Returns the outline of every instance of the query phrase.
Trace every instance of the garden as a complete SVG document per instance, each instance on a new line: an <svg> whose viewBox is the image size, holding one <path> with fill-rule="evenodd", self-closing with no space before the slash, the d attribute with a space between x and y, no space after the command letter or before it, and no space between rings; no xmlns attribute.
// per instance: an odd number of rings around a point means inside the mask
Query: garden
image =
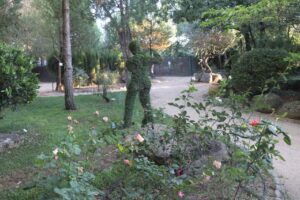
<svg viewBox="0 0 300 200"><path fill-rule="evenodd" d="M0 0L0 193L0 199L7 200L63 199L68 200L113 200L118 199L139 200L164 199L211 200L252 200L298 199L297 176L294 181L295 185L279 191L278 170L274 164L278 160L285 161L283 146L288 150L298 140L298 136L277 125L279 120L287 120L297 129L300 118L300 21L299 4L298 0L216 1L200 1L172 0L160 1L120 0L94 1L64 0L60 2L40 0L18 1ZM40 88L44 84L52 85L46 96ZM181 83L183 71L190 76L188 82ZM165 85L163 76L172 77L175 81ZM169 102L165 106L162 99Z"/></svg>

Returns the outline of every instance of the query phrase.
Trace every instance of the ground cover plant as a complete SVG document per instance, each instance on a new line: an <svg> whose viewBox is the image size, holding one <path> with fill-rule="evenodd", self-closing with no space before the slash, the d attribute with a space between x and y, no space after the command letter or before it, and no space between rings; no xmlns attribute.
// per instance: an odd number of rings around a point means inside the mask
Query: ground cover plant
<svg viewBox="0 0 300 200"><path fill-rule="evenodd" d="M276 148L280 134L288 145L292 142L286 134L269 122L255 119L243 119L241 111L242 96L235 96L230 101L217 98L201 103L193 101L191 93L196 90L192 86L187 90L183 91L182 95L169 104L179 109L179 114L175 115L171 121L161 111L155 114L160 120L159 128L147 128L141 129L136 126L132 129L119 130L117 121L121 119L113 115L100 116L105 110L93 111L88 108L87 120L90 122L88 128L83 119L79 120L77 113L67 113L61 117L64 136L55 142L51 149L38 156L35 163L39 173L27 184L23 188L13 192L1 193L10 199L22 197L24 199L162 199L262 199L270 195L267 189L266 176L268 170L272 168L271 159L275 157L282 158ZM199 121L192 120L188 114L187 109L192 109L199 114ZM223 146L227 149L220 155L214 154L215 150ZM85 102L94 100L94 96L89 97L79 97ZM253 185L262 185L257 190L253 190ZM219 109L215 107L220 106L229 106L225 109Z"/></svg>

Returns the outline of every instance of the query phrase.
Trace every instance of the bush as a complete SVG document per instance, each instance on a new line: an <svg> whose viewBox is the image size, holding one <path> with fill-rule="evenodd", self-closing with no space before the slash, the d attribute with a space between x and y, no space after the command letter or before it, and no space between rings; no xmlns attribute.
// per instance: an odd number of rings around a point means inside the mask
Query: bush
<svg viewBox="0 0 300 200"><path fill-rule="evenodd" d="M88 83L89 76L88 75L83 69L78 68L74 68L73 75L73 81L74 81L73 83L74 87L86 86Z"/></svg>
<svg viewBox="0 0 300 200"><path fill-rule="evenodd" d="M9 106L15 106L19 104L25 104L33 100L37 93L38 85L38 80L36 75L31 72L33 67L33 63L31 59L22 52L21 50L8 46L4 44L0 44L0 111L5 108Z"/></svg>
<svg viewBox="0 0 300 200"><path fill-rule="evenodd" d="M205 102L196 102L193 97L196 87L191 86L170 104L177 110L178 114L174 115L169 125L157 124L154 129L150 127L136 130L119 130L119 124L109 120L100 122L98 110L94 113L98 123L106 123L102 128L93 128L82 138L76 131L78 123L68 115L68 136L49 154L41 154L36 161L36 165L41 168L39 178L34 191L41 191L39 199L122 199L126 200L145 199L167 200L179 199L186 195L185 199L265 199L267 192L265 178L268 170L272 169L271 158L282 158L276 146L278 138L282 138L285 143L291 145L291 140L287 134L271 123L263 120L249 120L242 117L242 103L247 99L240 95L234 95L227 99L223 99L219 97L205 100ZM191 109L197 113L197 121L192 120L186 110ZM216 109L216 106L225 106L227 109ZM162 123L161 117L156 120ZM222 148L221 154L216 154Z"/></svg>
<svg viewBox="0 0 300 200"><path fill-rule="evenodd" d="M265 86L272 87L273 85L270 80L273 78L275 81L286 69L288 64L284 59L289 55L285 50L279 49L255 49L242 55L238 62L234 64L231 71L232 81L232 85L235 90L239 92L244 92L248 91L253 95L262 92Z"/></svg>
<svg viewBox="0 0 300 200"><path fill-rule="evenodd" d="M121 61L117 51L109 50L105 50L101 52L99 56L100 64L102 69L114 71L120 68Z"/></svg>

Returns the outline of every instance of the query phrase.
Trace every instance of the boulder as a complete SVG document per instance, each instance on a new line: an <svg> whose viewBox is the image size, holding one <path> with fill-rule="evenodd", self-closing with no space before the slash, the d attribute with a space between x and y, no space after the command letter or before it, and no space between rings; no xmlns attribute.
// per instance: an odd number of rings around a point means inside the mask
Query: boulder
<svg viewBox="0 0 300 200"><path fill-rule="evenodd" d="M201 175L203 172L203 167L210 161L215 161L213 160L222 161L220 162L228 161L229 157L228 149L225 144L219 141L210 141L208 144L208 151L203 153L203 152L198 153L199 157L191 163L189 171L186 173L189 175Z"/></svg>
<svg viewBox="0 0 300 200"><path fill-rule="evenodd" d="M199 82L201 77L201 73L194 73L192 79L193 82Z"/></svg>
<svg viewBox="0 0 300 200"><path fill-rule="evenodd" d="M201 77L199 81L202 82L207 83L211 83L212 81L212 73L208 73L205 72L201 73Z"/></svg>
<svg viewBox="0 0 300 200"><path fill-rule="evenodd" d="M139 152L142 154L150 158L159 164L163 164L167 162L167 161L172 155L174 149L173 147L177 144L175 140L167 136L167 135L174 134L174 130L167 126L162 124L154 124L152 130L152 126L148 126L144 128L139 132L137 132L133 134L126 136L125 141L127 143L133 143L131 142L135 140L135 134L139 133L144 137L145 141L148 145L148 147L147 152Z"/></svg>
<svg viewBox="0 0 300 200"><path fill-rule="evenodd" d="M280 91L276 91L276 95L277 94L282 98L284 102L299 101L300 101L300 91L288 90L278 90Z"/></svg>
<svg viewBox="0 0 300 200"><path fill-rule="evenodd" d="M280 114L287 113L287 117L293 119L300 119L300 101L291 101L293 102L288 102L283 104L283 105L279 110L279 112Z"/></svg>
<svg viewBox="0 0 300 200"><path fill-rule="evenodd" d="M283 99L282 101L281 97L276 94L272 93L269 93L263 96L259 95L254 96L252 100L253 104L254 102L254 106L256 110L256 111L264 113L272 113L274 108L274 110L277 110L283 103Z"/></svg>
<svg viewBox="0 0 300 200"><path fill-rule="evenodd" d="M194 73L193 78L192 76L192 81L198 82L211 83L213 79L212 78L212 73L201 72L199 73Z"/></svg>
<svg viewBox="0 0 300 200"><path fill-rule="evenodd" d="M0 153L4 152L10 149L14 148L18 146L23 142L24 138L19 134L0 134Z"/></svg>

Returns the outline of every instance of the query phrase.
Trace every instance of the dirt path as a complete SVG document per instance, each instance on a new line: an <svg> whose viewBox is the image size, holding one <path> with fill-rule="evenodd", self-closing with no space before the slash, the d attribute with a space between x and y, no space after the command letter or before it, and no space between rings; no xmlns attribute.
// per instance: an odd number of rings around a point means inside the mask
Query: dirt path
<svg viewBox="0 0 300 200"><path fill-rule="evenodd" d="M282 184L283 184L292 200L300 200L300 172L299 174L300 166L300 121L286 119L282 121L276 122L275 119L267 115L257 113L252 117L257 118L262 118L267 119L272 121L280 127L290 135L292 139L292 146L289 146L281 142L278 145L278 149L284 157L286 161L274 160L274 164L275 172L279 177ZM174 115L177 111L173 107L166 105L174 99L179 95L182 90L186 89L189 83L190 79L189 77L161 77L154 81L151 93L151 97L152 103L155 108L165 108L165 112L170 115ZM196 84L198 91L195 95L195 98L200 101L203 100L203 95L205 95L208 91L209 84L199 83L201 84ZM191 117L197 117L191 113L190 113Z"/></svg>

